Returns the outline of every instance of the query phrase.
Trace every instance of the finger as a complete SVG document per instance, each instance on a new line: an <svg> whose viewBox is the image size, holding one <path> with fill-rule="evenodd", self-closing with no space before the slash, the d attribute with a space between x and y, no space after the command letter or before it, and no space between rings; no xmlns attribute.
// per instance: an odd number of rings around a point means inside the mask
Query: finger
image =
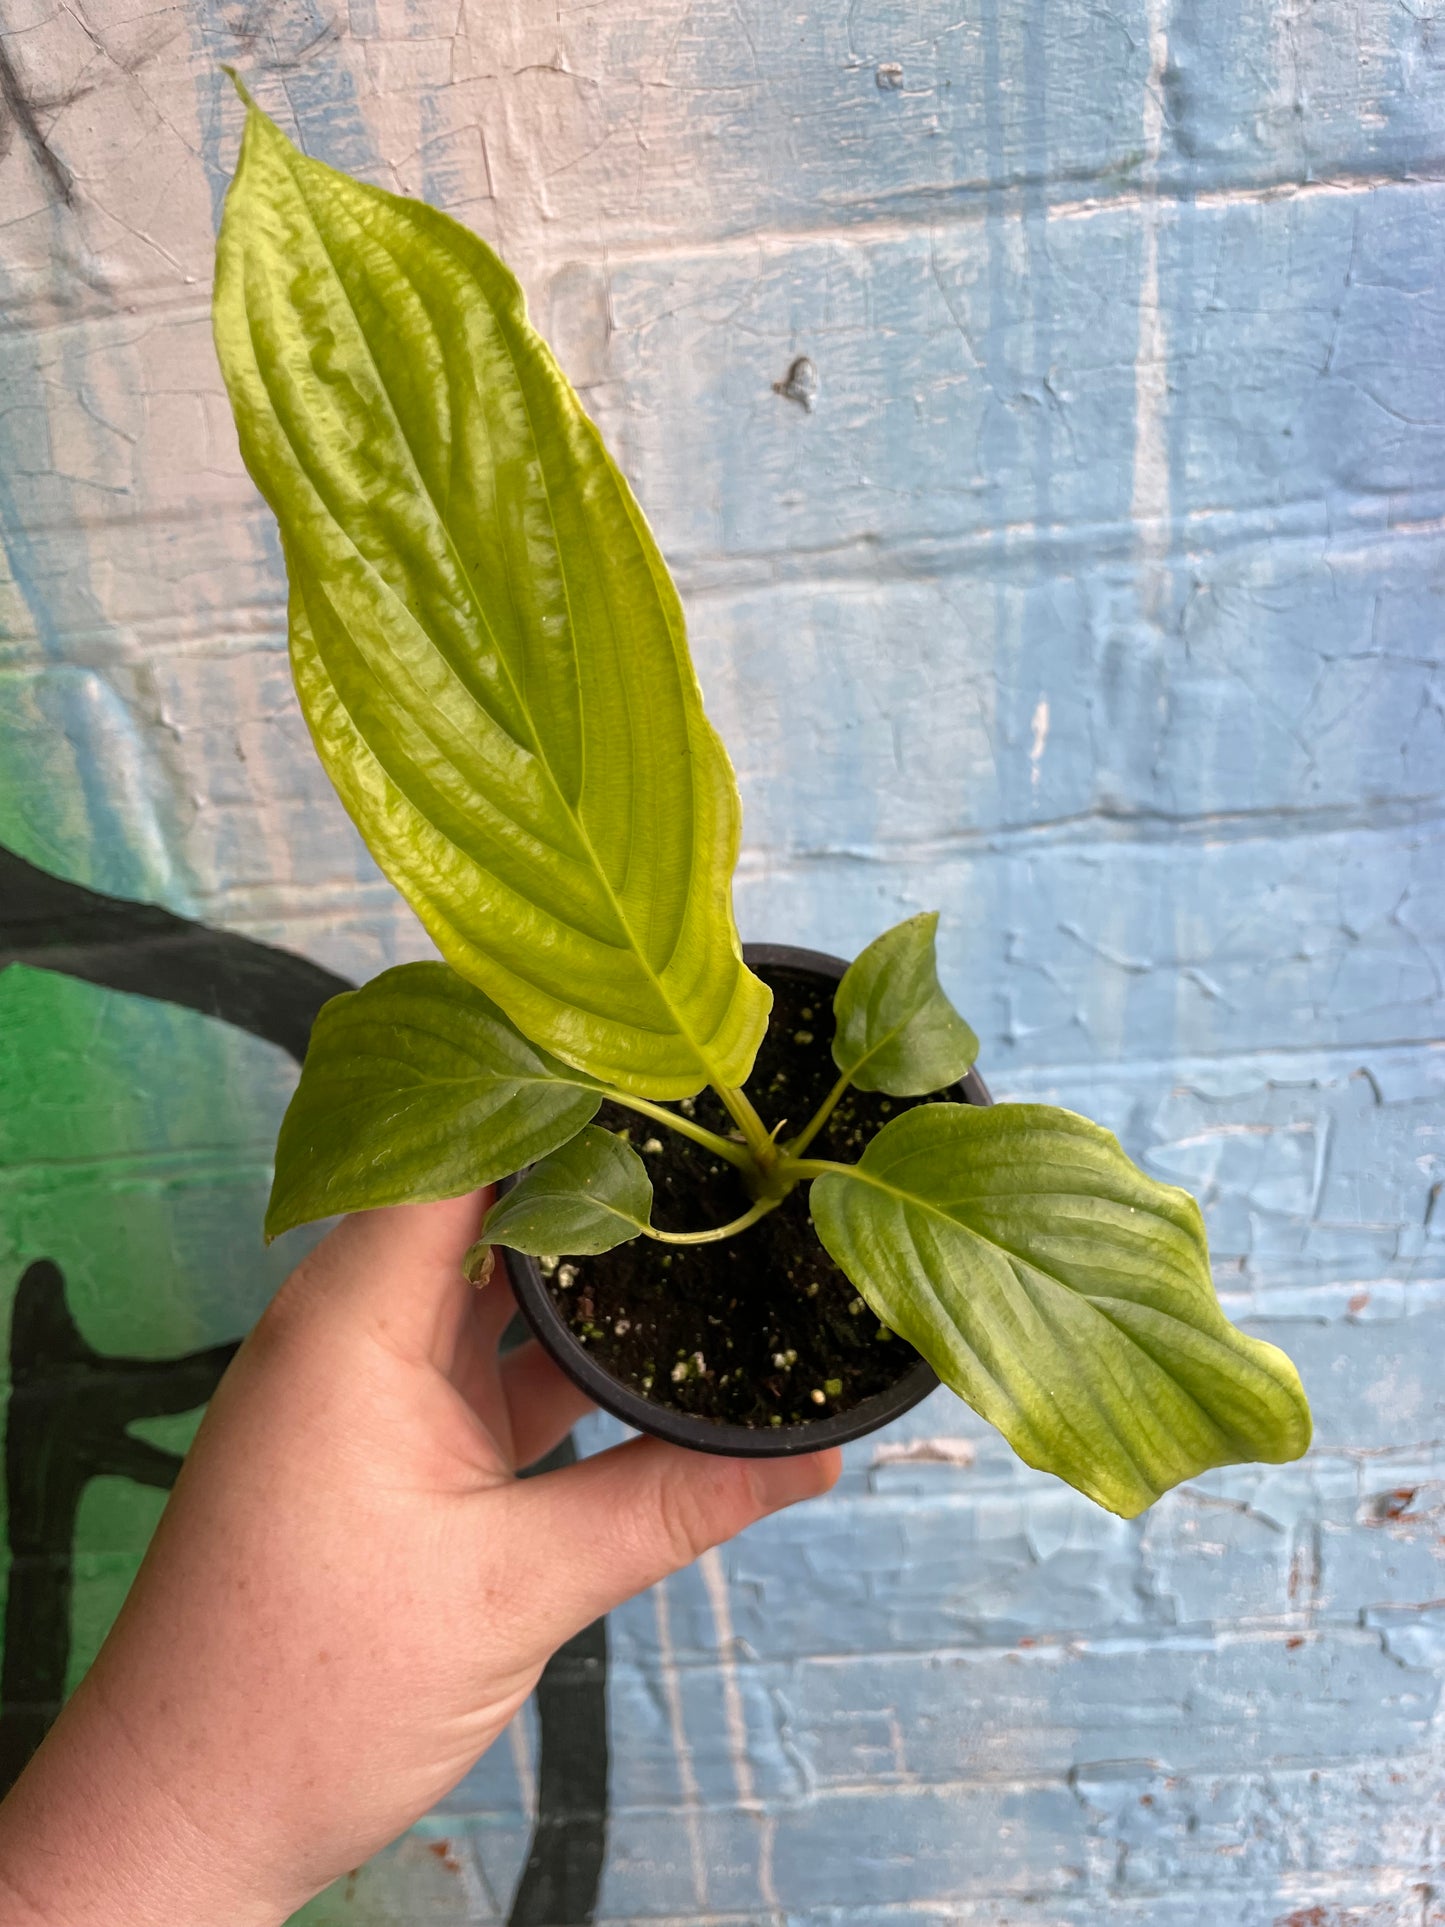
<svg viewBox="0 0 1445 1927"><path fill-rule="evenodd" d="M532 1638L550 1650L593 1620L766 1515L831 1489L842 1462L838 1451L792 1458L737 1460L691 1452L644 1437L565 1468L514 1485L502 1496L507 1512L509 1595L524 1605Z"/></svg>
<svg viewBox="0 0 1445 1927"><path fill-rule="evenodd" d="M471 1287L472 1317L468 1324L483 1348L494 1355L507 1329L517 1313L517 1305L510 1279L503 1264L497 1262L486 1285Z"/></svg>
<svg viewBox="0 0 1445 1927"><path fill-rule="evenodd" d="M508 1409L515 1462L519 1468L530 1466L559 1444L579 1419L595 1408L586 1394L557 1366L536 1340L530 1340L500 1361L501 1391Z"/></svg>
<svg viewBox="0 0 1445 1927"><path fill-rule="evenodd" d="M473 1290L462 1274L462 1259L476 1238L492 1194L485 1190L453 1199L380 1208L346 1216L310 1253L277 1296L276 1315L305 1317L320 1308L327 1317L352 1316L404 1354L433 1359L442 1369L449 1369L463 1323L470 1315Z"/></svg>
<svg viewBox="0 0 1445 1927"><path fill-rule="evenodd" d="M497 1446L503 1464L511 1465L515 1459L509 1410L503 1391L498 1347L503 1334L516 1315L516 1303L505 1271L498 1265L485 1287L471 1287L467 1316L458 1329L456 1347L446 1372L451 1382L488 1429Z"/></svg>

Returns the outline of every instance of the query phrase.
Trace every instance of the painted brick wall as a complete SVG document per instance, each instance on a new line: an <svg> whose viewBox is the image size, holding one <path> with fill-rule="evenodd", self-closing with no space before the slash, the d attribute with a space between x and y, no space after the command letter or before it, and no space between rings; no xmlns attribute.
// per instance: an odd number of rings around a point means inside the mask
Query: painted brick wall
<svg viewBox="0 0 1445 1927"><path fill-rule="evenodd" d="M288 690L277 543L241 470L207 335L211 240L241 115L216 64L230 58L313 153L452 210L502 248L637 487L686 594L702 678L744 786L743 933L850 952L905 912L940 906L946 982L979 1031L994 1089L1083 1108L1205 1203L1227 1308L1296 1356L1316 1408L1318 1445L1302 1465L1210 1475L1126 1526L1032 1472L946 1393L860 1448L829 1502L766 1526L613 1618L609 1693L615 1754L602 1918L805 1927L1429 1927L1444 1920L1445 1618L1445 688L1441 674L1445 570L1445 28L1427 6L1376 0L817 0L781 8L749 0L4 0L0 193L0 842L58 874L292 946L357 979L424 948L324 786ZM294 1254L258 1245L268 1146L294 1072L280 1052L206 1021L18 967L1 976L0 1293L40 1256L63 1263L86 1340L105 1352L173 1354L235 1336ZM312 1924L502 1921L531 1824L536 1733L525 1719L418 1834L310 1911ZM72 1676L95 1649L161 1497L97 1479L76 1520ZM812 409L776 391L799 355L817 369Z"/></svg>

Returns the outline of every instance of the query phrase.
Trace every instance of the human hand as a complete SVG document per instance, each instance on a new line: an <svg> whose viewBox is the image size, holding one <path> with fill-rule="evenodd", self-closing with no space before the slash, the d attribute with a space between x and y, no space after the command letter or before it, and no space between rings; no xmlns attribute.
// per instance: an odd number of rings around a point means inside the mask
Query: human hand
<svg viewBox="0 0 1445 1927"><path fill-rule="evenodd" d="M460 1259L478 1233L481 1198L374 1211L343 1221L289 1278L219 1385L127 1602L96 1662L0 1812L0 1927L275 1927L316 1892L394 1838L452 1788L524 1703L552 1651L591 1620L767 1513L828 1489L838 1474L838 1455L749 1462L703 1457L645 1438L522 1482L513 1475L562 1439L587 1402L533 1342L500 1359L497 1345L514 1307L500 1267L480 1293L463 1280Z"/></svg>

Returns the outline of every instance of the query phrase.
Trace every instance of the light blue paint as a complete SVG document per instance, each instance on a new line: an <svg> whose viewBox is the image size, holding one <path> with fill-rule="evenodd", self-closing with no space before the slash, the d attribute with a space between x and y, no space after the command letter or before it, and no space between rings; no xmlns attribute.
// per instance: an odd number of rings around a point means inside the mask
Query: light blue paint
<svg viewBox="0 0 1445 1927"><path fill-rule="evenodd" d="M74 529L87 503L87 492L58 471L50 445L52 396L31 358L32 342L21 336L0 344L0 549L9 582L41 651L52 663L64 662L69 636L94 626L97 602ZM94 710L109 711L108 693L90 676L69 674L58 677L48 703L55 735L48 749L32 743L31 750L43 759L59 755L67 761L86 815L88 847L72 852L68 873L103 888L149 894L159 882L140 850L132 849L123 804L107 784L102 758L95 753ZM85 408L83 383L77 383L68 417L88 429L98 426ZM23 854L48 857L43 835L37 848L18 824L5 827ZM64 558L57 551L55 523L64 531ZM131 734L129 718L120 720L122 734Z"/></svg>
<svg viewBox="0 0 1445 1927"><path fill-rule="evenodd" d="M187 9L187 20L197 52L197 104L203 132L202 162L211 191L214 223L218 228L231 173L239 123L234 88L221 63L236 65L259 104L300 140L304 150L336 167L370 179L377 165L375 145L359 109L355 88L347 68L326 56L339 38L340 26L334 11L320 0L299 0L285 7L258 7L240 14L211 0L201 0ZM357 14L358 23L367 17L364 7Z"/></svg>
<svg viewBox="0 0 1445 1927"><path fill-rule="evenodd" d="M603 1917L798 1927L1281 1927L1418 1927L1441 1883L1428 1818L1443 1785L1440 1717L1445 1315L1445 1036L1442 325L1445 75L1420 9L1174 0L1153 15L1165 51L1153 109L1146 0L992 0L775 9L753 0L619 0L575 11L518 5L467 20L479 82L463 113L406 58L456 31L455 9L382 3L349 10L349 41L315 39L319 11L279 15L248 53L259 92L321 157L372 175L405 161L430 199L476 204L475 123L496 139L502 189L491 209L537 302L585 288L570 350L683 583L704 688L739 768L747 819L738 908L746 933L852 951L900 914L941 907L945 977L979 1030L996 1087L1085 1109L1204 1203L1226 1305L1298 1358L1318 1414L1318 1449L1302 1467L1216 1473L1126 1527L1019 1464L980 1421L940 1394L881 1443L853 1449L838 1495L804 1515L771 1521L722 1554L732 1644L701 1574L668 1585L669 1653L649 1599L614 1616L616 1797ZM279 686L279 559L265 514L238 503L228 573L185 589L202 645L234 617L237 585L258 634L154 668L165 715L203 739L193 813L158 817L198 884L255 926L365 975L412 942L320 785ZM38 631L68 674L96 617L70 539L80 499L51 493L7 509ZM526 1833L514 1761L494 1752L434 1821L468 1844L499 1919ZM231 15L192 10L205 180L217 197L237 120L210 62L237 51ZM1151 223L1166 363L1142 455L1140 340ZM821 377L812 414L773 392L800 353ZM167 728L137 697L130 729L169 771ZM685 1802L665 1680L675 1678L696 1804ZM1153 537L1134 518L1153 461L1168 514ZM24 340L6 349L22 405L37 405ZM95 810L118 810L109 759L94 758ZM364 81L373 58L394 91L382 116Z"/></svg>

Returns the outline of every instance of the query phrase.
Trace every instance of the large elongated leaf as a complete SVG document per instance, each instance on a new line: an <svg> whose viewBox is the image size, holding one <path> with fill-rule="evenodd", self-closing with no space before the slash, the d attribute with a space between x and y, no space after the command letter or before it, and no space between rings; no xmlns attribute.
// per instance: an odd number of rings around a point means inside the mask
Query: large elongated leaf
<svg viewBox="0 0 1445 1927"><path fill-rule="evenodd" d="M927 1106L895 1118L872 1141L857 1168L822 1174L812 1185L811 1208L821 1240L883 1321L909 1339L953 1389L1000 1430L1026 1462L1058 1475L1116 1513L1131 1518L1171 1486L1212 1466L1247 1460L1285 1461L1302 1455L1310 1439L1310 1413L1294 1367L1282 1352L1231 1327L1214 1296L1199 1208L1187 1193L1152 1181L1130 1163L1111 1134L1071 1113L1041 1105Z"/></svg>
<svg viewBox="0 0 1445 1927"><path fill-rule="evenodd" d="M400 1202L457 1196L518 1170L576 1136L597 1112L602 1096L595 1082L531 1044L486 996L444 964L421 962L388 970L361 989L330 1000L315 1022L300 1082L281 1125L266 1229L268 1237L325 1216Z"/></svg>
<svg viewBox="0 0 1445 1927"><path fill-rule="evenodd" d="M248 468L279 519L290 581L291 649L298 691L323 763L379 863L410 901L446 958L558 1057L636 1093L666 1098L745 1081L765 1026L770 994L743 966L729 896L739 837L739 799L726 753L704 715L674 586L635 500L525 310L519 284L481 240L430 207L374 190L301 155L266 117L252 108L220 235L214 330Z"/></svg>
<svg viewBox="0 0 1445 1927"><path fill-rule="evenodd" d="M943 992L937 974L935 943L938 913L913 916L876 938L846 970L835 995L834 1060L858 1089L901 1095L925 1095L939 1090L961 1078L975 1062L979 1040Z"/></svg>
<svg viewBox="0 0 1445 1927"><path fill-rule="evenodd" d="M537 1164L494 1204L482 1227L480 1245L500 1244L533 1255L564 1252L579 1255L600 1254L639 1235L649 1223L653 1191L643 1160L620 1137L590 1124L579 1136Z"/></svg>

